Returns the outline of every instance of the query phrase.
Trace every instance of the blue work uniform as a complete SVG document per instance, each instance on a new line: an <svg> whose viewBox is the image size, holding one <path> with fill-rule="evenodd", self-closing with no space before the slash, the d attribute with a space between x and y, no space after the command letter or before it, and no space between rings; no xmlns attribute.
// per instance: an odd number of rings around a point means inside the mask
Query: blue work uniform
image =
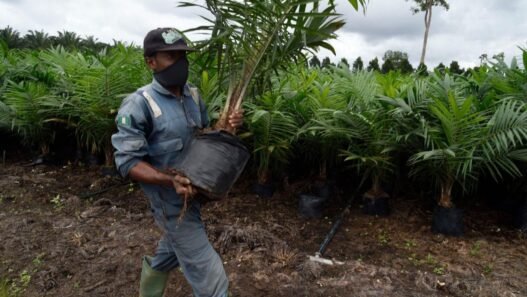
<svg viewBox="0 0 527 297"><path fill-rule="evenodd" d="M145 161L161 171L177 167L183 149L198 129L208 125L208 118L205 106L195 88L185 84L182 96L175 96L162 86L154 79L152 83L137 90L123 101L116 118L118 132L112 136L112 143L115 149L115 161L117 168L123 177L127 176L130 170L140 161ZM191 199L183 219L178 221L184 200L176 192L174 188L150 184L140 183L142 189L150 201L151 209L156 222L165 233L159 242L155 255L151 261L151 266L154 270L166 272L180 266L186 278L192 287L196 297L225 296L228 288L228 282L221 259L209 242L200 214L200 202Z"/></svg>

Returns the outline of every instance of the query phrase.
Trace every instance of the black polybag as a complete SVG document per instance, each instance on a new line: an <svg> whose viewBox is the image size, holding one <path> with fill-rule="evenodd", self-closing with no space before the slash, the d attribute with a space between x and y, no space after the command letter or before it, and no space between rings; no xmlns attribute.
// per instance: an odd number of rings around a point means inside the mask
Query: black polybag
<svg viewBox="0 0 527 297"><path fill-rule="evenodd" d="M211 131L198 135L191 140L182 154L181 162L176 170L191 180L191 184L199 189L211 199L219 199L224 198L242 172L250 156L249 151L238 137L227 132L221 131Z"/></svg>
<svg viewBox="0 0 527 297"><path fill-rule="evenodd" d="M454 236L461 236L464 234L463 211L460 209L453 207L449 208L445 208L440 206L436 206L433 213L432 226L432 232L439 233Z"/></svg>
<svg viewBox="0 0 527 297"><path fill-rule="evenodd" d="M299 212L303 217L310 218L318 218L322 217L323 212L324 208L324 204L328 198L327 197L323 197L307 194L300 194L299 197L299 207L298 205Z"/></svg>

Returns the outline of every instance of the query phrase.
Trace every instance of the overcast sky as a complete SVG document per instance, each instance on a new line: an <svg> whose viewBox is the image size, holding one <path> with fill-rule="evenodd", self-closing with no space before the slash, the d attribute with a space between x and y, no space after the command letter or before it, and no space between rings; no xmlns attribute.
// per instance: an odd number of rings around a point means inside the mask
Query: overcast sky
<svg viewBox="0 0 527 297"><path fill-rule="evenodd" d="M205 24L199 16L203 11L177 7L179 2L174 0L0 0L0 29L9 25L24 35L29 30L43 30L51 35L64 30L73 31L82 36L92 35L102 41L111 43L113 39L141 45L144 35L152 28L168 26L184 29ZM450 10L446 11L439 7L434 8L433 16L427 50L426 63L429 67L434 67L441 62L448 65L452 60L457 60L463 67L479 65L479 56L484 53L490 56L504 51L507 61L521 53L517 46L527 48L527 0L449 0ZM337 57L326 51L321 51L319 57L330 56L335 63L344 57L351 63L360 55L365 64L376 56L381 59L386 50L398 50L408 53L411 63L416 67L420 58L424 29L423 13L413 15L411 11L412 1L398 0L370 0L366 15L353 10L347 0L337 0L339 12L347 23L345 27L338 32L339 38L331 42L336 49Z"/></svg>

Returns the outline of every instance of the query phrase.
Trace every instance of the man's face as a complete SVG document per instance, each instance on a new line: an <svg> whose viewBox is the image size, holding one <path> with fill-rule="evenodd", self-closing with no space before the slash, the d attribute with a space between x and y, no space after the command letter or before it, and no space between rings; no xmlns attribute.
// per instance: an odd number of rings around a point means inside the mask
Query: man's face
<svg viewBox="0 0 527 297"><path fill-rule="evenodd" d="M180 59L186 56L186 51L175 50L173 51L161 51L157 52L154 56L147 58L147 63L150 68L155 72L161 71L174 63Z"/></svg>

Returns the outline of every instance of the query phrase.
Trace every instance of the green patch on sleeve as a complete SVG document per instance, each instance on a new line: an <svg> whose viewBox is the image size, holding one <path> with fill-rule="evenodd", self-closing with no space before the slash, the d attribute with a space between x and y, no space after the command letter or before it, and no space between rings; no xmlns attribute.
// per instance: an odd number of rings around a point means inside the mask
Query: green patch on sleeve
<svg viewBox="0 0 527 297"><path fill-rule="evenodd" d="M117 125L127 126L131 126L131 119L129 115L119 115L117 118Z"/></svg>

